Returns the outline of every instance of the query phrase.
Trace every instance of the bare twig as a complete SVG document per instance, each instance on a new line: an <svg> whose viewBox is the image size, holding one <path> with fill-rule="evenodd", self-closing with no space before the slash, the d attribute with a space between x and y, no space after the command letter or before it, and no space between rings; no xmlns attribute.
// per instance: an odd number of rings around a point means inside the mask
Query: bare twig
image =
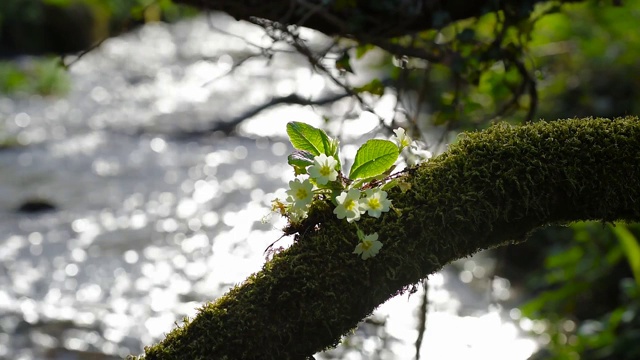
<svg viewBox="0 0 640 360"><path fill-rule="evenodd" d="M214 126L206 130L190 131L182 132L176 136L180 138L185 138L196 137L217 132L222 132L226 134L230 134L234 132L237 126L244 121L253 117L263 111L278 105L285 104L291 104L317 106L326 105L337 101L349 96L347 93L341 93L328 96L317 100L305 99L296 94L292 94L287 96L274 98L267 102L255 108L251 109L228 121L217 121Z"/></svg>
<svg viewBox="0 0 640 360"><path fill-rule="evenodd" d="M73 65L90 52L91 52L102 45L109 37L105 37L94 44L89 48L83 51L76 55L74 59L69 62L66 62L65 60L67 56L62 55L60 58L60 62L61 66L67 70Z"/></svg>
<svg viewBox="0 0 640 360"><path fill-rule="evenodd" d="M421 303L419 310L419 315L418 336L415 343L416 354L415 359L420 360L421 355L420 351L423 340L424 335L426 331L427 320L428 310L428 302L429 304L428 295L428 280L425 279L423 282L423 288L424 290Z"/></svg>

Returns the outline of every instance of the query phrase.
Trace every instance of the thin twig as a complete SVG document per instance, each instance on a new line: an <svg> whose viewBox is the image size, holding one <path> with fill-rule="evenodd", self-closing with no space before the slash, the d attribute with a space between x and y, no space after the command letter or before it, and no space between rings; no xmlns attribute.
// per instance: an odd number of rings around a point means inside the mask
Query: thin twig
<svg viewBox="0 0 640 360"><path fill-rule="evenodd" d="M109 37L105 37L94 44L89 48L83 51L76 55L74 59L68 63L65 62L65 60L66 56L62 55L60 59L61 65L61 66L67 70L69 70L71 66L78 62L80 59L90 52L96 49L102 45Z"/></svg>
<svg viewBox="0 0 640 360"><path fill-rule="evenodd" d="M191 131L181 132L175 136L179 138L188 138L201 136L217 132L222 132L226 134L230 134L234 132L237 126L243 122L255 116L265 110L281 104L291 104L317 106L327 105L349 96L347 93L342 93L338 94L334 94L317 100L305 99L296 94L292 94L287 96L274 98L267 102L255 108L251 109L228 121L217 121L214 126L205 130Z"/></svg>
<svg viewBox="0 0 640 360"><path fill-rule="evenodd" d="M420 360L421 354L421 347L426 330L428 310L428 302L429 304L428 295L428 281L426 278L423 282L423 286L424 292L423 291L422 301L419 310L419 319L420 321L418 327L418 336L415 343L416 354L415 359Z"/></svg>

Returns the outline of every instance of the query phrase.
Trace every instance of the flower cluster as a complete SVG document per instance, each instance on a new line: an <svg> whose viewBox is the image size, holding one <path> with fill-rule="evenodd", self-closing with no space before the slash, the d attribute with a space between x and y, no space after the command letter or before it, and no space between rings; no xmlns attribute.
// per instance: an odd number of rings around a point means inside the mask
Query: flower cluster
<svg viewBox="0 0 640 360"><path fill-rule="evenodd" d="M296 151L289 156L289 164L294 167L297 178L289 182L285 204L277 200L273 203L291 223L298 223L305 219L314 200L322 196L322 199L330 199L335 206L333 212L337 217L355 225L357 234L359 240L353 252L364 260L376 256L384 244L378 240L378 233L366 234L360 230L356 222L366 215L377 218L392 208L391 200L387 198L388 194L382 187L389 188L395 185L390 174L401 150L412 145L412 141L401 128L395 130L394 142L376 139L367 141L358 151L348 177L342 173L338 152L338 141L327 136L325 132L303 123L293 122L287 125L287 132ZM308 174L308 178L301 177Z"/></svg>
<svg viewBox="0 0 640 360"><path fill-rule="evenodd" d="M336 197L337 205L333 212L340 219L345 219L350 223L359 220L362 214L367 213L372 217L379 218L382 212L390 211L391 201L387 199L387 192L377 188L368 189L363 192L357 189L351 189L346 192L343 191L340 195ZM361 198L361 194L366 197Z"/></svg>

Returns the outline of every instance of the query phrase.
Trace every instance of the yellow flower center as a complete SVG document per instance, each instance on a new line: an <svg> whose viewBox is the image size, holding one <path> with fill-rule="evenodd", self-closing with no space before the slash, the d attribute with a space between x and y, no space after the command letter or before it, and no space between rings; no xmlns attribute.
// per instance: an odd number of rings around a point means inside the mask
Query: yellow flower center
<svg viewBox="0 0 640 360"><path fill-rule="evenodd" d="M305 188L301 188L297 190L296 194L296 198L299 199L306 199L308 195L308 193Z"/></svg>
<svg viewBox="0 0 640 360"><path fill-rule="evenodd" d="M364 240L366 241L363 241L361 246L364 251L365 251L369 250L372 246L372 242L370 241Z"/></svg>
<svg viewBox="0 0 640 360"><path fill-rule="evenodd" d="M379 199L377 198L372 198L368 200L368 204L371 209L377 209L381 208L381 204Z"/></svg>
<svg viewBox="0 0 640 360"><path fill-rule="evenodd" d="M322 166L319 171L321 175L326 177L330 175L331 171L331 169L327 166Z"/></svg>
<svg viewBox="0 0 640 360"><path fill-rule="evenodd" d="M347 199L344 203L344 207L345 209L350 211L354 209L356 206L356 202L351 199Z"/></svg>

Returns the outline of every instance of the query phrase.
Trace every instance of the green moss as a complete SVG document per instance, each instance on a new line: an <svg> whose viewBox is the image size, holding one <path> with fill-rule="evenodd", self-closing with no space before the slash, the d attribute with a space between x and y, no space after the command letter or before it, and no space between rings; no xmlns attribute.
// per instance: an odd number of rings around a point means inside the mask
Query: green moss
<svg viewBox="0 0 640 360"><path fill-rule="evenodd" d="M397 189L389 195L402 215L391 212L378 219L363 219L359 226L367 232L377 231L384 246L377 257L364 261L352 254L357 241L354 226L333 217L330 208L318 206L313 214L313 223L297 235L297 242L265 264L263 269L217 300L202 307L197 317L174 330L159 344L146 348L146 359L303 359L316 352L336 345L341 337L382 303L453 260L471 255L479 250L524 240L530 231L545 224L594 219L605 221L640 221L640 122L636 117L616 120L599 119L567 120L516 127L497 125L485 131L467 134L444 154L424 164L407 178L412 187L404 193Z"/></svg>

